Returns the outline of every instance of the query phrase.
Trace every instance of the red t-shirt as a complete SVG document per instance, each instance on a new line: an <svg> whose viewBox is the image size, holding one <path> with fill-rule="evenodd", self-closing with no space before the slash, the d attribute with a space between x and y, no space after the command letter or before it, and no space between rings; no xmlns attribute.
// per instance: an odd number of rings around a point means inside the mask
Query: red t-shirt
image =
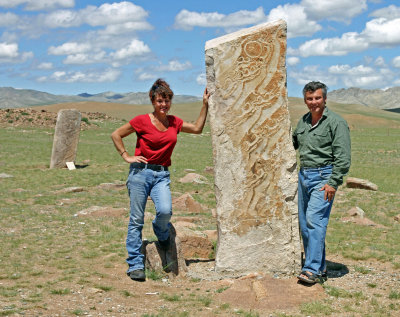
<svg viewBox="0 0 400 317"><path fill-rule="evenodd" d="M158 130L152 123L149 114L137 116L131 120L129 122L136 132L137 136L137 140L135 152L135 156L142 156L146 158L149 164L156 164L166 166L171 166L171 156L177 140L177 134L181 131L183 120L175 116L169 115L167 116L169 123L168 130L163 132Z"/></svg>

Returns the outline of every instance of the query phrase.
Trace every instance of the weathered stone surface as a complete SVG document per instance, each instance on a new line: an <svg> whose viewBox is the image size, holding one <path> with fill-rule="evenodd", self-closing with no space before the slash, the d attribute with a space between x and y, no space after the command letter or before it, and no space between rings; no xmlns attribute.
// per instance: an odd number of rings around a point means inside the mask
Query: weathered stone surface
<svg viewBox="0 0 400 317"><path fill-rule="evenodd" d="M175 210L186 211L192 213L199 213L203 212L203 208L201 204L193 199L193 197L188 193L186 193L172 200L173 209Z"/></svg>
<svg viewBox="0 0 400 317"><path fill-rule="evenodd" d="M102 183L97 187L99 187L106 190L119 190L126 189L126 184L124 183Z"/></svg>
<svg viewBox="0 0 400 317"><path fill-rule="evenodd" d="M86 209L80 211L75 214L75 216L80 217L90 216L91 217L120 217L127 216L129 215L129 211L127 209L123 208L101 207L99 206L93 206Z"/></svg>
<svg viewBox="0 0 400 317"><path fill-rule="evenodd" d="M285 56L286 52L286 23L281 20L276 22L264 24L211 40L206 43L206 65L207 87L212 94L209 101L209 110L213 147L217 209L218 232L219 236L216 259L216 271L239 275L254 271L283 274L297 273L300 268L301 258L297 211L297 185L296 156L291 139L291 127L289 117L286 84Z"/></svg>
<svg viewBox="0 0 400 317"><path fill-rule="evenodd" d="M207 183L207 178L201 175L194 173L189 173L179 180L179 182L184 183L197 183L202 184Z"/></svg>
<svg viewBox="0 0 400 317"><path fill-rule="evenodd" d="M359 207L357 206L352 208L346 212L350 215L349 216L355 217L364 218L365 212Z"/></svg>
<svg viewBox="0 0 400 317"><path fill-rule="evenodd" d="M158 244L158 242L150 242L147 240L143 240L142 251L141 251L145 256L145 267L148 269L158 271L164 271L176 275L185 276L187 269L186 263L182 251L182 244L179 238L176 233L175 228L172 226L170 230L170 236L171 242L169 247L167 251L162 250Z"/></svg>
<svg viewBox="0 0 400 317"><path fill-rule="evenodd" d="M55 191L54 192L54 193L59 194L68 193L72 193L81 192L85 190L83 187L77 187L73 186L75 187L69 187L65 188Z"/></svg>
<svg viewBox="0 0 400 317"><path fill-rule="evenodd" d="M181 247L182 253L185 259L208 259L213 258L214 250L212 243L206 234L202 232L196 231L191 229L183 223L176 223L175 226L178 238L181 243Z"/></svg>
<svg viewBox="0 0 400 317"><path fill-rule="evenodd" d="M66 166L66 162L75 162L80 131L81 118L81 114L78 110L74 109L63 109L58 112L57 121L55 129L51 159L50 168L63 168Z"/></svg>
<svg viewBox="0 0 400 317"><path fill-rule="evenodd" d="M378 190L378 186L375 184L367 180L361 179L360 178L348 177L346 181L346 186L349 188L354 188L370 190L376 191Z"/></svg>

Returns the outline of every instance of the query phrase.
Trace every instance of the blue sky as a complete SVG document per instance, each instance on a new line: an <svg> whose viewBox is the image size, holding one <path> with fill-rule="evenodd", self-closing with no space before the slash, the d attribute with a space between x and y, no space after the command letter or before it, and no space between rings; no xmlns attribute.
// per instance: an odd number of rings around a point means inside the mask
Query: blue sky
<svg viewBox="0 0 400 317"><path fill-rule="evenodd" d="M161 77L167 80L176 94L185 94L201 96L205 85L204 47L206 41L240 29L281 18L287 21L288 29L287 72L288 96L301 96L302 86L311 79L325 82L330 90L352 87L372 89L384 89L400 85L400 2L380 0L333 0L254 1L196 0L174 1L148 0L125 1L31 0L0 0L0 86L38 90L56 94L100 93L105 91L124 92L147 91L156 78Z"/></svg>

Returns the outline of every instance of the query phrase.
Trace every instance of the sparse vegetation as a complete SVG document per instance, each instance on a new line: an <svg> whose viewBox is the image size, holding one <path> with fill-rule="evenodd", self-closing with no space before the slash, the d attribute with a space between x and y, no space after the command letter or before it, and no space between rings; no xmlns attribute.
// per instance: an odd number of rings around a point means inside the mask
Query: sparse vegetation
<svg viewBox="0 0 400 317"><path fill-rule="evenodd" d="M59 314L86 315L94 311L99 314L132 315L133 311L139 316L259 316L265 313L237 306L235 302L220 302L218 298L232 290L227 286L188 276L183 280L163 279L165 272L146 271L148 282L135 284L125 276L125 240L128 215L117 217L79 217L76 213L93 206L110 206L121 209L129 207L129 199L125 190L107 189L98 186L103 183L124 183L127 175L127 166L115 151L109 136L113 130L128 120L110 120L87 117L91 128L81 131L77 163L88 161L87 167L71 171L64 169L49 169L55 119L46 112L39 112L37 117L10 110L1 124L7 128L0 129L0 172L14 176L0 180L0 235L1 247L0 266L0 315L51 315L51 311ZM386 126L366 129L353 122L352 131L353 164L349 176L368 179L378 185L380 191L374 192L340 187L331 217L327 235L327 248L328 260L332 257L345 260L328 263L329 279L324 288L327 298L305 304L284 312L270 312L275 316L344 316L394 316L400 308L400 293L395 286L382 286L379 279L384 270L396 275L393 280L399 276L400 258L398 247L400 240L399 223L393 219L399 214L400 186L400 115L392 113ZM196 199L209 209L215 208L213 175L204 173L210 184L184 184L177 181L186 174L185 169L194 169L199 173L213 164L210 130L208 126L202 135L181 134L172 159L171 178L171 190L175 193L193 192ZM342 221L347 211L357 205L365 211L365 217L382 226L362 226ZM210 213L204 213L195 224L198 230L216 229L216 222ZM154 240L150 217L146 217L143 236L149 240ZM198 110L186 106L177 108L188 118ZM58 191L70 187L83 187L81 192L63 193ZM156 213L151 201L146 210L150 216ZM133 151L135 140L133 135L127 144L129 150ZM129 108L123 116L130 118L136 110ZM353 286L349 276L364 281ZM61 306L68 300L70 307ZM379 119L388 120L384 113ZM37 118L44 124L37 126ZM216 257L213 251L208 258ZM189 213L180 217L192 217Z"/></svg>
<svg viewBox="0 0 400 317"><path fill-rule="evenodd" d="M154 270L150 270L146 269L146 276L147 278L155 281L160 280L164 277L164 274L165 273Z"/></svg>

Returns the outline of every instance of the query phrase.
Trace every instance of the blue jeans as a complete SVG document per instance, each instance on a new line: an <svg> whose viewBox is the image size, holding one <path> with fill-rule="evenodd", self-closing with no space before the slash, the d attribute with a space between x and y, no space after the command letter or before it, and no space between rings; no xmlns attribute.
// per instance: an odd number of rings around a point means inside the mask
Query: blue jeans
<svg viewBox="0 0 400 317"><path fill-rule="evenodd" d="M320 274L326 269L325 254L325 240L328 222L333 201L324 200L324 195L325 191L319 191L328 181L332 172L332 165L319 168L300 169L298 180L298 206L300 230L303 242L305 257L305 262L302 270L316 274Z"/></svg>
<svg viewBox="0 0 400 317"><path fill-rule="evenodd" d="M155 204L156 216L152 223L154 232L159 240L167 240L169 236L170 222L172 214L172 204L170 188L170 173L167 171L155 171L148 169L134 168L131 164L127 184L128 191L130 198L130 216L126 244L128 256L126 260L129 266L127 273L140 269L144 269L144 256L141 252L142 244L142 231L144 223L144 213L148 197L149 195Z"/></svg>

